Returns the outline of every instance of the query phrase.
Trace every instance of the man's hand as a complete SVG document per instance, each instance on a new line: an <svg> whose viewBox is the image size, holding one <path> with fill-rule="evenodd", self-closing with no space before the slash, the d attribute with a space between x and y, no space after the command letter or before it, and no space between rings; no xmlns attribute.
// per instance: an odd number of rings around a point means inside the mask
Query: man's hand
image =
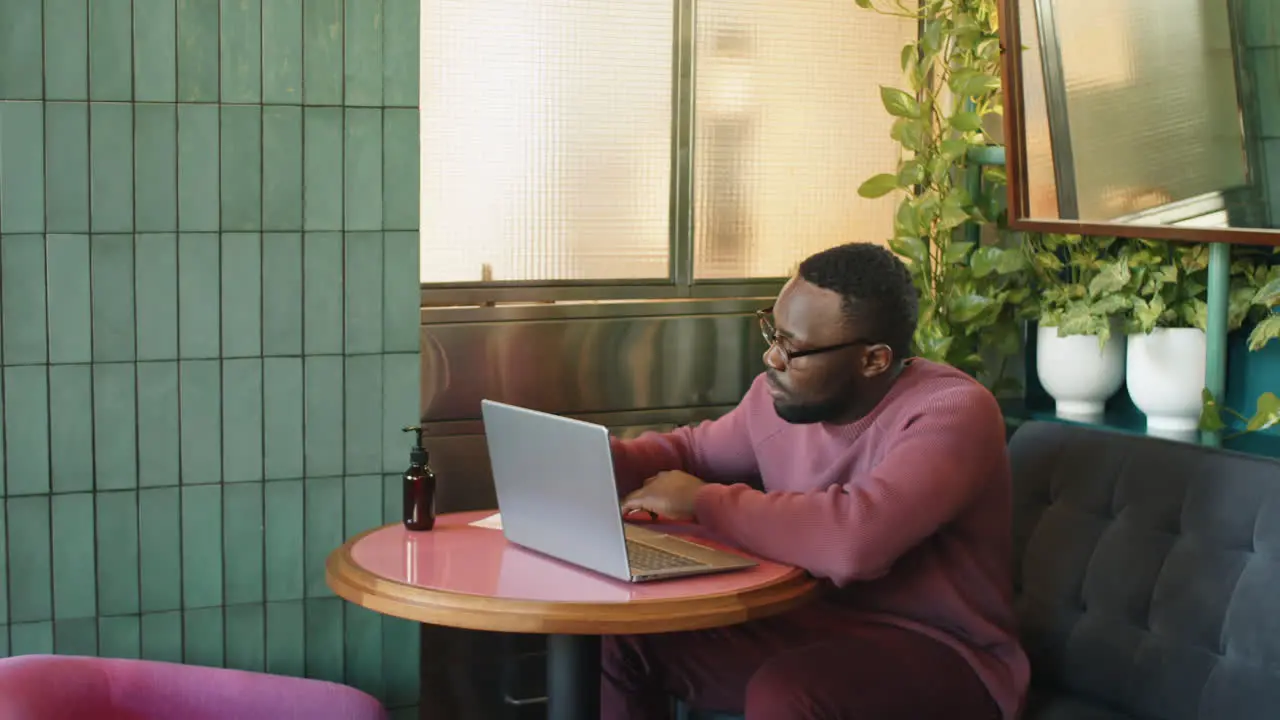
<svg viewBox="0 0 1280 720"><path fill-rule="evenodd" d="M692 475L679 471L664 471L646 480L641 488L628 495L623 501L621 507L624 516L634 511L646 511L674 520L688 520L694 517L696 492L706 484Z"/></svg>

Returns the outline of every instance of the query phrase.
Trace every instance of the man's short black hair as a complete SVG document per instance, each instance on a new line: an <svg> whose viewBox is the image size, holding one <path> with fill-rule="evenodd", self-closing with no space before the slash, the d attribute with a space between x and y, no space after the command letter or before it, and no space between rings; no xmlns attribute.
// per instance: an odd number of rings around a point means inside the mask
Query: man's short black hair
<svg viewBox="0 0 1280 720"><path fill-rule="evenodd" d="M800 263L798 274L804 280L816 286L840 294L843 298L843 308L847 316L867 335L867 339L889 345L897 361L911 356L913 337L918 318L918 296L906 266L893 252L879 245L868 243L848 243L816 253Z"/></svg>

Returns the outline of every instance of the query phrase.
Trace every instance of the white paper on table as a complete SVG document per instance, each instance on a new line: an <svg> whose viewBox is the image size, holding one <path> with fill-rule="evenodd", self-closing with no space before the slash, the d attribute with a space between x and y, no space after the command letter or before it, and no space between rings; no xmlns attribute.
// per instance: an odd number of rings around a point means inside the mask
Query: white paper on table
<svg viewBox="0 0 1280 720"><path fill-rule="evenodd" d="M498 530L502 530L502 523L500 513L496 513L468 524L472 526Z"/></svg>

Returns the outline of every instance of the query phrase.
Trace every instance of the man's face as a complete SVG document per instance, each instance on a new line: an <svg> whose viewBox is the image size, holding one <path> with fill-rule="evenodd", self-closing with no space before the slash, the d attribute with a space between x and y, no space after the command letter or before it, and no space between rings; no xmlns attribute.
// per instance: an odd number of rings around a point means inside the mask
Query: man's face
<svg viewBox="0 0 1280 720"><path fill-rule="evenodd" d="M875 344L879 339L862 335L843 311L841 295L794 277L783 289L775 303L771 319L775 329L777 341L764 355L768 385L777 414L785 421L798 424L842 420L865 396L866 383L889 367L892 354L887 347ZM787 354L842 345L823 352L787 358Z"/></svg>

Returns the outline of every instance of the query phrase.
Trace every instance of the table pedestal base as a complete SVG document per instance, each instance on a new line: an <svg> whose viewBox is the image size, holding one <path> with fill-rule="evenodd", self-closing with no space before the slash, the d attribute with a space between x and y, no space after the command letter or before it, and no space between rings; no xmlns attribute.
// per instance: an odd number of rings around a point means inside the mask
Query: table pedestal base
<svg viewBox="0 0 1280 720"><path fill-rule="evenodd" d="M589 635L565 635L555 634L547 637L547 674L548 720L600 720L601 655L601 641L599 636Z"/></svg>

